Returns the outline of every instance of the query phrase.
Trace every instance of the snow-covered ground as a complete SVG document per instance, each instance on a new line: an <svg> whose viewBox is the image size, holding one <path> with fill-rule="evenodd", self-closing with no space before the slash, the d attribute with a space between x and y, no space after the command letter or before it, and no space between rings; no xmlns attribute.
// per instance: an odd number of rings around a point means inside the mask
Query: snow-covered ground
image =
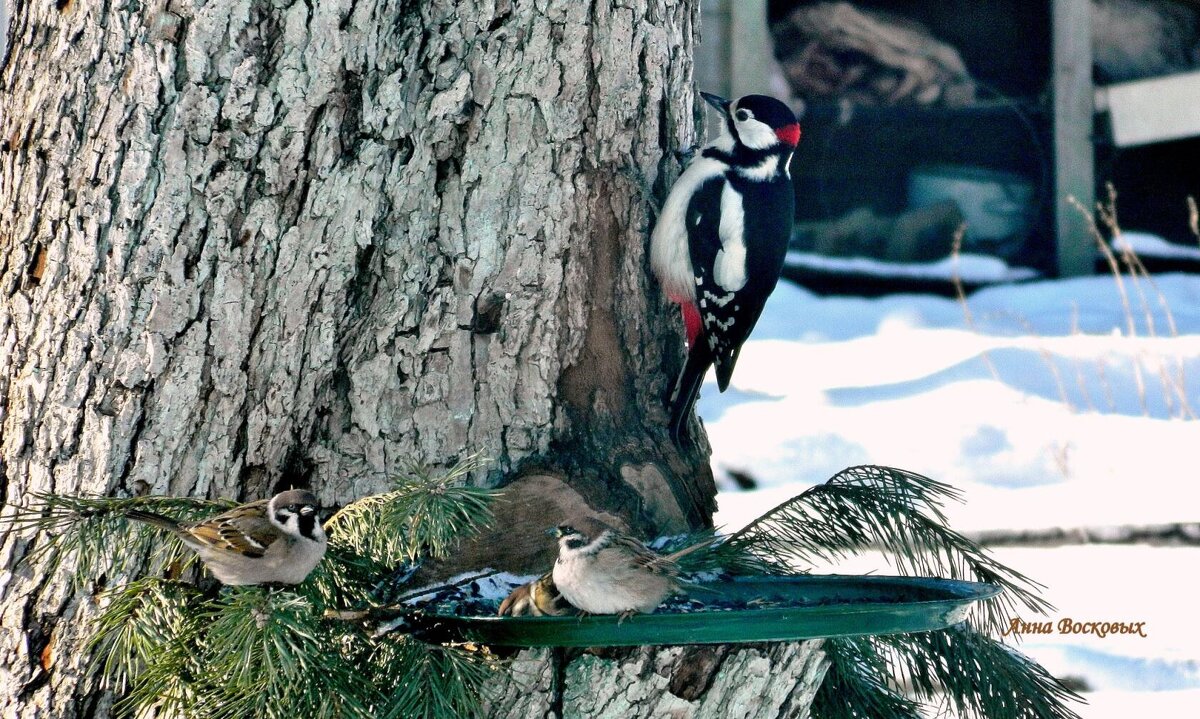
<svg viewBox="0 0 1200 719"><path fill-rule="evenodd" d="M715 469L745 471L760 483L757 490L741 491L725 481L717 522L732 530L785 499L853 464L882 464L906 468L956 485L967 499L948 513L959 530L1110 526L1200 521L1200 477L1196 470L1200 407L1200 275L1155 275L1153 281L1094 277L991 287L969 297L969 321L959 302L926 295L894 295L882 298L820 297L781 282L750 342L744 347L729 391L720 395L710 377L698 406L713 447ZM999 558L1045 584L1057 611L1051 617L1021 617L1027 621L1144 621L1147 636L1028 636L1019 646L1059 675L1082 678L1092 690L1080 712L1087 719L1127 716L1134 710L1156 717L1193 716L1200 697L1200 622L1192 580L1200 567L1200 548L1089 545L1047 549L1000 549ZM848 573L886 568L866 556L835 570Z"/></svg>

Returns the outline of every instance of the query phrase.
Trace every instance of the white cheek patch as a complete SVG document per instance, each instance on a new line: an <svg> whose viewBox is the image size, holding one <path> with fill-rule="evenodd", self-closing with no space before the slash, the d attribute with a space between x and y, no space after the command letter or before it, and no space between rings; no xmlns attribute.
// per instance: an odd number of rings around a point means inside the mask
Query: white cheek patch
<svg viewBox="0 0 1200 719"><path fill-rule="evenodd" d="M749 119L741 122L735 121L735 124L739 138L744 145L751 149L759 150L771 147L779 143L779 139L771 127L755 119Z"/></svg>
<svg viewBox="0 0 1200 719"><path fill-rule="evenodd" d="M730 185L726 183L721 196L721 213L719 231L722 247L716 254L714 265L714 281L727 292L736 292L746 284L746 248L744 240L744 209L741 195Z"/></svg>

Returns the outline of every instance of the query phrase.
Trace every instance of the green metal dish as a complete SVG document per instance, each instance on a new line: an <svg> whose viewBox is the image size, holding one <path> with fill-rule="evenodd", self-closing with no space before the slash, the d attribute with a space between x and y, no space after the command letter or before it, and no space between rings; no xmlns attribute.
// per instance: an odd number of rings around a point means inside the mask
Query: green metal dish
<svg viewBox="0 0 1200 719"><path fill-rule="evenodd" d="M595 615L583 617L519 617L426 615L439 628L468 641L500 646L541 647L579 647L788 641L814 638L918 632L946 628L966 619L971 603L996 596L1002 588L990 584L931 578L876 576L805 575L790 577L757 577L705 584L688 592L690 596L707 604L760 602L763 608L720 609L634 615L620 623L615 615Z"/></svg>

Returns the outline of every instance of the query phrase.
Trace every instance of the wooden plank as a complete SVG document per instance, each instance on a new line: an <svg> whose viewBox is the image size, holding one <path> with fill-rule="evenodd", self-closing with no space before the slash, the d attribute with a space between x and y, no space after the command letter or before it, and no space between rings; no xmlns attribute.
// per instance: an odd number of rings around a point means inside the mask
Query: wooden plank
<svg viewBox="0 0 1200 719"><path fill-rule="evenodd" d="M1093 127L1093 104L1090 0L1052 0L1053 60L1052 65L1055 174L1055 217L1059 274L1064 276L1090 274L1093 270L1096 251L1085 219L1068 201L1072 197L1088 209L1094 207L1094 150L1091 138Z"/></svg>
<svg viewBox="0 0 1200 719"><path fill-rule="evenodd" d="M730 47L729 92L731 97L738 97L749 94L773 94L770 85L770 79L775 61L772 43L767 26L767 0L726 0L728 8Z"/></svg>
<svg viewBox="0 0 1200 719"><path fill-rule="evenodd" d="M1128 147L1200 135L1200 114L1196 110L1200 105L1200 71L1116 84L1097 90L1097 107L1102 102L1108 109L1114 143L1119 147Z"/></svg>
<svg viewBox="0 0 1200 719"><path fill-rule="evenodd" d="M700 8L700 39L694 54L694 76L698 90L725 96L730 94L731 49L729 39L729 19L728 0L702 0Z"/></svg>

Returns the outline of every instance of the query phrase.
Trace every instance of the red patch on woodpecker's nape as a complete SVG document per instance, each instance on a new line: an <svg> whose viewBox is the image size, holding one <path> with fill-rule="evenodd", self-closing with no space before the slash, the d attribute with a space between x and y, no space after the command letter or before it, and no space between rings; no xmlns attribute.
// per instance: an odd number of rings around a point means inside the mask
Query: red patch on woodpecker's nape
<svg viewBox="0 0 1200 719"><path fill-rule="evenodd" d="M801 134L801 130L798 123L792 123L776 130L775 132L780 141L792 147L797 147Z"/></svg>
<svg viewBox="0 0 1200 719"><path fill-rule="evenodd" d="M694 346L701 329L702 322L701 317L696 306L690 302L683 302L680 306L684 321L689 349Z"/></svg>

